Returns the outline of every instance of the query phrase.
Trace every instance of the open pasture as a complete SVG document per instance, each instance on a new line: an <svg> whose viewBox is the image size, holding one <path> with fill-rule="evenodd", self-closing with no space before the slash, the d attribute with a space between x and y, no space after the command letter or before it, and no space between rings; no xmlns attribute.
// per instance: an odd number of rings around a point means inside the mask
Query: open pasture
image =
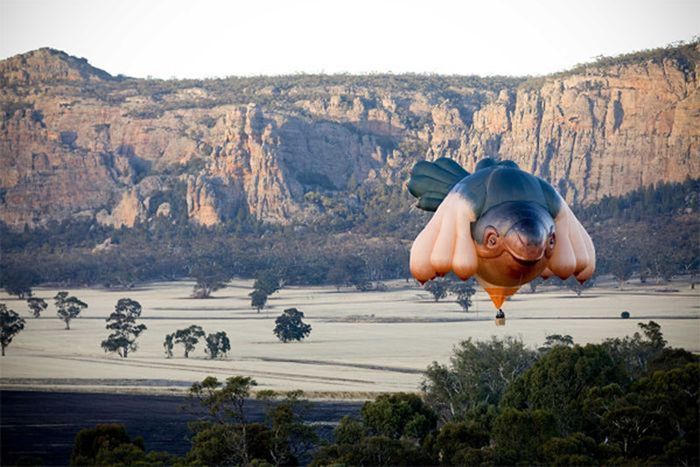
<svg viewBox="0 0 700 467"><path fill-rule="evenodd" d="M71 293L90 305L67 331L56 316L52 298L59 289L37 288L34 294L47 300L49 307L39 319L32 318L24 302L1 294L0 300L27 319L26 327L7 349L7 356L0 360L1 387L70 390L177 392L210 374L222 379L232 375L252 376L262 389L288 390L302 389L317 397L364 397L378 392L417 391L423 370L433 361L447 362L454 346L462 340L511 335L521 338L528 346L539 346L549 334L570 334L577 343L599 342L606 338L629 335L637 330L637 322L653 320L659 323L669 344L700 353L700 290L690 290L686 283L630 285L622 291L606 284L585 291L581 297L563 288L546 287L534 294L525 293L525 288L504 306L509 321L505 327L496 327L493 320L494 310L486 294L478 287L472 310L465 314L451 298L438 302L413 282L392 281L387 292L358 292L347 288L338 292L332 287L286 287L269 298L268 308L258 314L250 305L251 281L236 280L209 299L191 299L192 281L147 284L132 290L70 289ZM105 320L120 297L137 299L143 307L142 321L148 328L139 339L139 349L126 359L104 353L99 344L106 337ZM175 346L175 357L166 359L163 348L164 335L195 323L207 332L226 331L233 347L226 360L207 360L202 341L186 360L181 346ZM288 307L296 307L305 313L305 321L314 327L309 338L300 343L280 343L272 332L275 318ZM619 318L625 309L632 315L627 321Z"/></svg>

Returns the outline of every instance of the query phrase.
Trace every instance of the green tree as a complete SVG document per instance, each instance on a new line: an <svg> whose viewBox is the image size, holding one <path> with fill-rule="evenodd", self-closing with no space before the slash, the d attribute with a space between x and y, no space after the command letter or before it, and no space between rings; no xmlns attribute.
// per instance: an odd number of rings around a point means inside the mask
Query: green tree
<svg viewBox="0 0 700 467"><path fill-rule="evenodd" d="M193 432L191 439L192 446L186 456L186 465L221 466L251 466L255 465L264 466L273 465L273 459L270 454L271 447L270 442L271 434L267 427L259 423L236 424L230 423L220 423L209 421L199 421L188 424Z"/></svg>
<svg viewBox="0 0 700 467"><path fill-rule="evenodd" d="M57 309L61 308L61 307L67 298L68 298L69 294L67 291L59 291L54 297L54 302L55 306Z"/></svg>
<svg viewBox="0 0 700 467"><path fill-rule="evenodd" d="M448 366L433 362L428 368L421 384L428 404L444 421L460 419L481 406L497 405L507 387L533 365L537 359L537 352L526 348L521 340L510 337L501 340L494 337L489 341L473 341L469 339L460 343L454 350Z"/></svg>
<svg viewBox="0 0 700 467"><path fill-rule="evenodd" d="M586 390L595 386L614 383L625 384L629 379L619 363L614 360L603 345L589 344L585 346L576 345L572 347L558 345L553 347L542 356L538 361L517 380L510 385L504 395L502 405L519 409L532 409L545 410L556 418L558 432L565 435L581 430L584 426L583 403Z"/></svg>
<svg viewBox="0 0 700 467"><path fill-rule="evenodd" d="M314 448L314 443L318 441L318 437L313 427L309 424L304 422L303 417L310 407L309 402L303 398L303 391L294 391L288 392L283 396L273 391L268 390L258 392L257 398L265 402L266 406L266 423L270 433L270 455L276 465L296 465L302 458L306 457L308 452Z"/></svg>
<svg viewBox="0 0 700 467"><path fill-rule="evenodd" d="M175 465L179 460L176 456L163 452L152 451L146 453L142 437L136 437L133 441L122 424L100 424L92 428L82 429L76 435L70 460L70 465L81 466L87 465L118 466L134 465L147 466L158 466Z"/></svg>
<svg viewBox="0 0 700 467"><path fill-rule="evenodd" d="M345 263L340 262L336 262L329 270L326 276L326 281L330 284L336 287L336 291L340 292L340 289L348 285L350 281L350 275L346 267Z"/></svg>
<svg viewBox="0 0 700 467"><path fill-rule="evenodd" d="M75 438L70 461L71 465L95 465L98 452L105 449L113 449L124 444L133 444L124 426L120 424L99 424L95 428L83 429L78 432ZM140 440L136 446L143 450L142 440Z"/></svg>
<svg viewBox="0 0 700 467"><path fill-rule="evenodd" d="M398 466L431 465L433 460L419 447L407 440L397 440L381 436L369 436L363 438L358 444L334 444L320 448L315 455L311 466L346 465L385 466Z"/></svg>
<svg viewBox="0 0 700 467"><path fill-rule="evenodd" d="M248 295L251 297L251 307L255 308L258 313L264 308L268 300L268 296L266 292L262 290L256 289Z"/></svg>
<svg viewBox="0 0 700 467"><path fill-rule="evenodd" d="M656 436L662 440L663 447L659 453L661 462L673 465L700 465L700 422L699 418L700 410L700 364L696 362L665 370L656 371L641 379L633 385L630 392L640 393L639 400L644 414L655 413L657 422L654 427L657 431ZM645 450L650 437L646 435L639 445ZM644 452L638 452L639 456Z"/></svg>
<svg viewBox="0 0 700 467"><path fill-rule="evenodd" d="M627 336L623 338L609 338L604 341L603 345L615 361L618 361L627 374L634 378L638 378L647 371L649 364L656 359L661 356L666 348L666 341L663 337L660 326L652 320L647 323L638 323L638 327L642 330L642 334L635 332L632 337Z"/></svg>
<svg viewBox="0 0 700 467"><path fill-rule="evenodd" d="M335 442L339 444L357 444L361 442L364 437L368 435L368 429L362 422L352 417L345 415L340 421L337 427L335 428L334 433Z"/></svg>
<svg viewBox="0 0 700 467"><path fill-rule="evenodd" d="M528 283L529 289L530 289L530 293L536 293L538 287L544 284L544 280L542 277L538 276Z"/></svg>
<svg viewBox="0 0 700 467"><path fill-rule="evenodd" d="M543 353L557 346L573 347L574 343L572 336L568 335L553 334L546 336L545 342L543 346L539 348L539 352Z"/></svg>
<svg viewBox="0 0 700 467"><path fill-rule="evenodd" d="M21 299L32 296L32 292L31 288L37 283L37 275L33 272L20 266L19 268L8 268L9 270L3 271L2 280L6 292L10 295L14 295Z"/></svg>
<svg viewBox="0 0 700 467"><path fill-rule="evenodd" d="M599 463L598 458L602 456L595 440L581 432L577 432L567 437L553 437L544 442L541 452L544 461L551 465L596 465Z"/></svg>
<svg viewBox="0 0 700 467"><path fill-rule="evenodd" d="M70 330L70 321L78 316L82 310L88 307L88 305L77 298L73 296L69 296L68 292L63 291L56 294L55 298L55 302L57 309L57 314L60 319L65 322L65 330Z"/></svg>
<svg viewBox="0 0 700 467"><path fill-rule="evenodd" d="M698 465L699 420L700 406L698 402L700 373L700 363L694 362L668 369L651 372L635 381L627 389L615 384L594 387L587 392L583 408L592 430L592 436L617 448L621 457L625 459L648 459L664 465Z"/></svg>
<svg viewBox="0 0 700 467"><path fill-rule="evenodd" d="M27 299L27 303L32 313L35 318L40 318L41 312L45 310L48 306L48 305L44 299L34 297Z"/></svg>
<svg viewBox="0 0 700 467"><path fill-rule="evenodd" d="M106 320L107 321L106 328L112 331L106 340L102 341L101 345L105 352L117 352L122 358L127 358L129 352L134 352L138 347L135 341L141 333L147 329L144 324L136 324L136 319L141 316L142 308L139 302L126 298L118 299L115 309Z"/></svg>
<svg viewBox="0 0 700 467"><path fill-rule="evenodd" d="M250 390L258 384L249 377L230 377L223 383L210 376L199 382L193 384L189 392L190 409L198 415L198 420L189 425L195 434L192 439L192 448L187 456L187 461L194 464L215 465L250 465L254 459L273 462L270 452L270 444L271 434L269 429L263 425L247 423L246 402L250 397Z"/></svg>
<svg viewBox="0 0 700 467"><path fill-rule="evenodd" d="M303 322L304 313L295 308L286 309L275 321L276 326L273 331L280 341L285 342L285 343L294 340L301 341L309 335L311 331L311 326Z"/></svg>
<svg viewBox="0 0 700 467"><path fill-rule="evenodd" d="M257 385L256 381L249 377L230 377L223 383L210 375L201 382L194 383L190 388L188 397L191 405L203 409L209 418L220 423L231 421L237 423L243 423L247 421L245 410L245 403L250 394L251 389Z"/></svg>
<svg viewBox="0 0 700 467"><path fill-rule="evenodd" d="M184 347L184 357L188 358L190 352L194 351L196 345L199 341L199 339L205 336L205 333L201 327L196 325L192 325L187 328L175 331L174 342L177 344L182 344Z"/></svg>
<svg viewBox="0 0 700 467"><path fill-rule="evenodd" d="M370 435L383 436L394 439L400 439L404 438L420 442L424 439L426 435L436 427L437 419L435 414L423 401L418 395L407 393L397 393L395 394L382 394L373 401L365 403L361 411L364 424L367 428Z"/></svg>
<svg viewBox="0 0 700 467"><path fill-rule="evenodd" d="M25 320L18 315L15 311L8 309L5 304L0 303L0 341L2 356L5 356L5 349L19 332L24 329L25 324Z"/></svg>
<svg viewBox="0 0 700 467"><path fill-rule="evenodd" d="M265 270L257 274L252 289L264 292L268 296L270 296L278 291L283 287L284 283L279 274L271 270Z"/></svg>
<svg viewBox="0 0 700 467"><path fill-rule="evenodd" d="M425 444L425 448L431 451L434 459L439 460L441 464L457 465L474 464L474 462L464 462L468 457L472 457L483 448L489 444L490 438L490 433L479 423L472 421L446 422L432 438L428 438Z"/></svg>
<svg viewBox="0 0 700 467"><path fill-rule="evenodd" d="M449 289L449 293L456 295L456 301L462 308L466 312L468 312L470 307L472 304L471 298L476 292L473 280L464 282L462 281L450 284Z"/></svg>
<svg viewBox="0 0 700 467"><path fill-rule="evenodd" d="M585 290L592 288L595 284L595 280L596 279L592 278L582 283L577 280L573 276L564 281L564 284L578 296L580 297Z"/></svg>
<svg viewBox="0 0 700 467"><path fill-rule="evenodd" d="M511 408L505 408L494 421L492 435L496 448L496 463L502 465L511 465L519 462L530 464L536 463L544 457L542 450L545 442L557 435L556 420L553 414L545 410L519 410Z"/></svg>
<svg viewBox="0 0 700 467"><path fill-rule="evenodd" d="M429 433L435 429L437 418L433 411L415 394L398 393L381 395L374 401L365 403L361 411L361 421L348 417L344 417L334 431L335 443L321 448L315 456L312 465L346 464L351 465L424 465L435 464L428 452L420 447L420 443L429 437Z"/></svg>
<svg viewBox="0 0 700 467"><path fill-rule="evenodd" d="M363 291L371 290L371 284L368 273L368 266L366 261L361 257L357 255L345 255L335 260L334 265L328 272L326 276L326 280L335 286L338 290L342 287L353 286L358 290Z"/></svg>
<svg viewBox="0 0 700 467"><path fill-rule="evenodd" d="M166 334L163 345L165 353L167 358L169 358L173 357L174 341L175 337L175 333Z"/></svg>
<svg viewBox="0 0 700 467"><path fill-rule="evenodd" d="M424 286L424 289L433 295L434 301L437 302L441 299L445 298L448 293L450 285L450 281L445 278L439 277L427 282Z"/></svg>
<svg viewBox="0 0 700 467"><path fill-rule="evenodd" d="M230 273L219 257L207 256L196 257L190 271L190 275L196 280L192 295L193 298L209 298L213 292L226 287L226 283L231 277Z"/></svg>
<svg viewBox="0 0 700 467"><path fill-rule="evenodd" d="M224 358L231 348L230 341L227 335L223 330L215 333L210 333L206 338L206 346L205 352L209 355L209 359Z"/></svg>
<svg viewBox="0 0 700 467"><path fill-rule="evenodd" d="M637 268L639 263L638 258L624 245L618 245L618 248L614 248L609 251L609 255L606 259L606 265L608 270L619 283L619 289L622 290L626 281L630 279Z"/></svg>

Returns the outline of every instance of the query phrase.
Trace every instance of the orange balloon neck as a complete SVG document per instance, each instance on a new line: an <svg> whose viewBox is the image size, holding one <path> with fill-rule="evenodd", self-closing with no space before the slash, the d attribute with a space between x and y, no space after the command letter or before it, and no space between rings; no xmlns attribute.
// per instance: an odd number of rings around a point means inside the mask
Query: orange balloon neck
<svg viewBox="0 0 700 467"><path fill-rule="evenodd" d="M484 287L484 289L489 295L494 305L498 309L500 309L507 298L515 294L519 289L519 287L512 287L508 288L504 287Z"/></svg>

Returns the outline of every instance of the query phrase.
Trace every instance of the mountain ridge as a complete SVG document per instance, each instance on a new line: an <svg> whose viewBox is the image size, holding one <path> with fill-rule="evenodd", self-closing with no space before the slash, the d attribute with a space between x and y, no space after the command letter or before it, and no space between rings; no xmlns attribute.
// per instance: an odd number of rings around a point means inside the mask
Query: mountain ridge
<svg viewBox="0 0 700 467"><path fill-rule="evenodd" d="M48 47L44 47L9 57L0 61L0 74L3 86L9 86L18 83L25 83L50 80L65 80L69 81L88 80L113 80L117 79L106 71L90 65L87 59L73 56L63 51Z"/></svg>
<svg viewBox="0 0 700 467"><path fill-rule="evenodd" d="M152 80L112 76L82 60L52 49L43 49L1 60L0 220L17 229L75 217L90 217L103 224L132 226L162 216L171 218L174 201L185 203L189 221L210 226L245 215L273 223L310 223L324 211L323 196L352 196L355 188L368 185L403 185L411 165L422 158L452 157L469 170L483 155L512 158L524 168L555 183L571 203L588 204L608 195L619 195L650 184L700 176L700 98L697 78L698 42L660 51L651 51L540 78L527 78L412 75L311 75L200 80Z"/></svg>

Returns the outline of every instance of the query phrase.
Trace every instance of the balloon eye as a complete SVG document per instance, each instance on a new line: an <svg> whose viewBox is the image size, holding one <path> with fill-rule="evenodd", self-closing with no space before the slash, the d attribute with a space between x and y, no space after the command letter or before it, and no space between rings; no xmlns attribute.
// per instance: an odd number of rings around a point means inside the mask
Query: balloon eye
<svg viewBox="0 0 700 467"><path fill-rule="evenodd" d="M496 235L490 235L487 240L487 244L489 247L493 247L495 246L497 242L497 239Z"/></svg>

